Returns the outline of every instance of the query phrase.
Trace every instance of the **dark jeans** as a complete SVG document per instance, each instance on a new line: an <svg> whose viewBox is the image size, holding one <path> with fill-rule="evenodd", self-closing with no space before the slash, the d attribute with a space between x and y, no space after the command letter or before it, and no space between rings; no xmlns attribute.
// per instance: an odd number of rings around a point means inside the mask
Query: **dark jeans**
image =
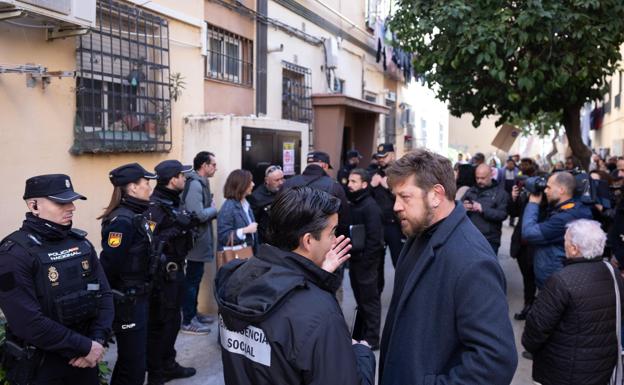
<svg viewBox="0 0 624 385"><path fill-rule="evenodd" d="M183 324L189 324L196 315L197 313L198 297L200 285L204 272L205 262L187 261L186 270L186 279L185 286L186 292L183 307Z"/></svg>
<svg viewBox="0 0 624 385"><path fill-rule="evenodd" d="M63 385L67 384L86 385L99 385L98 368L77 368L68 364L68 359L57 354L47 353L41 365L37 371L33 385Z"/></svg>
<svg viewBox="0 0 624 385"><path fill-rule="evenodd" d="M146 296L138 298L134 307L134 319L122 321L116 318L112 328L115 332L118 356L111 379L111 385L132 385L143 384L145 379L146 364L147 332L149 298ZM120 307L116 306L116 313Z"/></svg>
<svg viewBox="0 0 624 385"><path fill-rule="evenodd" d="M402 240L403 236L399 222L384 223L384 238L386 246L390 249L391 258L394 267L396 267L397 262L403 246Z"/></svg>
<svg viewBox="0 0 624 385"><path fill-rule="evenodd" d="M163 380L164 372L167 368L171 368L175 363L176 352L174 347L177 335L181 325L181 308L185 292L185 281L184 272L181 268L176 275L175 280L166 281L162 287L153 293L150 302L148 329L147 354L148 376L148 382L157 382Z"/></svg>
<svg viewBox="0 0 624 385"><path fill-rule="evenodd" d="M378 345L380 336L381 305L380 298L380 293L378 287L378 272L377 268L380 259L383 260L384 252L383 251L374 255L370 255L363 259L361 255L356 255L351 259L349 272L350 276L351 284L358 309L353 332L353 338L357 340L365 340L372 346Z"/></svg>
<svg viewBox="0 0 624 385"><path fill-rule="evenodd" d="M524 301L525 305L532 304L536 294L537 288L536 290L535 276L533 262L533 258L534 258L532 249L526 246L522 246L519 251L516 259L523 278L524 292Z"/></svg>

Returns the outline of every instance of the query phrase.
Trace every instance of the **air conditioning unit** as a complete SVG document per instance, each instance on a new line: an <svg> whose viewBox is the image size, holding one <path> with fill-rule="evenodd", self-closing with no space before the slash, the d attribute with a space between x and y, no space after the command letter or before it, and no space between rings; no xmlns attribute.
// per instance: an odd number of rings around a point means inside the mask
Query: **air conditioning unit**
<svg viewBox="0 0 624 385"><path fill-rule="evenodd" d="M339 51L338 42L336 38L331 37L331 38L324 40L325 49L326 53L326 60L327 68L331 69L335 69L338 65L339 55Z"/></svg>
<svg viewBox="0 0 624 385"><path fill-rule="evenodd" d="M0 20L5 20L9 19L18 20L23 19L25 24L34 25L49 26L51 30L61 33L58 31L78 30L84 33L88 32L88 28L95 27L96 23L96 0L0 0ZM72 33L65 36L57 35L48 36L49 38L64 37L77 34Z"/></svg>

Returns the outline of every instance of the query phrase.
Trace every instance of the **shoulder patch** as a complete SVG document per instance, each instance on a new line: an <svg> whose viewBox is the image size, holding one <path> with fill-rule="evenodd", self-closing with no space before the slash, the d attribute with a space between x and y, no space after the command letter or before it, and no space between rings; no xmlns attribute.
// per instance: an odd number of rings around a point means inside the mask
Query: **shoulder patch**
<svg viewBox="0 0 624 385"><path fill-rule="evenodd" d="M123 233L117 232L110 232L108 238L107 242L108 246L112 248L116 248L120 246L122 241Z"/></svg>
<svg viewBox="0 0 624 385"><path fill-rule="evenodd" d="M564 205L562 207L561 205L561 210L568 210L574 208L576 204L572 202L569 203Z"/></svg>

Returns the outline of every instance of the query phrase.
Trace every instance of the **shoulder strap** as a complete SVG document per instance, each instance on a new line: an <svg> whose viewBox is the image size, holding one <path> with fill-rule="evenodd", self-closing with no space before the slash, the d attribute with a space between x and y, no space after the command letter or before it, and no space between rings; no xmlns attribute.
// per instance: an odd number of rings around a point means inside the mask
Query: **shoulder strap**
<svg viewBox="0 0 624 385"><path fill-rule="evenodd" d="M615 382L610 383L617 384L621 384L624 379L621 352L622 352L621 321L621 311L620 292L615 273L613 268L609 262L603 260L603 263L606 265L610 272L613 280L615 290L616 300L616 329L618 352L618 357L614 374L615 376Z"/></svg>
<svg viewBox="0 0 624 385"><path fill-rule="evenodd" d="M193 179L191 178L186 178L184 189L181 195L181 200L184 205L184 203L188 194L188 192L190 188L190 184L192 183Z"/></svg>

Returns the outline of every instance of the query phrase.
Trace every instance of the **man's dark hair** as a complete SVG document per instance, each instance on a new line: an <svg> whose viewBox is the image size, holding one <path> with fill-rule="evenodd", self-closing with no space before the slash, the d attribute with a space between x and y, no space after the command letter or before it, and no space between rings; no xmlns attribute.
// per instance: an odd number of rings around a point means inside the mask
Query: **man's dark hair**
<svg viewBox="0 0 624 385"><path fill-rule="evenodd" d="M370 183L370 178L369 174L365 169L361 168L356 168L352 170L351 170L349 174L350 175L352 174L359 175L362 181L365 182Z"/></svg>
<svg viewBox="0 0 624 385"><path fill-rule="evenodd" d="M393 163L386 171L388 178L388 182L391 187L414 175L416 186L426 192L432 189L437 183L444 187L447 199L454 201L456 192L456 184L454 176L452 164L448 159L442 156L424 149L418 149L404 155L403 157Z"/></svg>
<svg viewBox="0 0 624 385"><path fill-rule="evenodd" d="M456 187L458 188L464 186L472 187L476 184L475 177L475 167L469 164L459 164L457 168L458 175L456 181Z"/></svg>
<svg viewBox="0 0 624 385"><path fill-rule="evenodd" d="M224 198L229 199L240 201L244 198L247 190L252 182L253 178L252 174L247 170L242 169L238 169L231 172L228 176L225 183L223 191L224 191Z"/></svg>
<svg viewBox="0 0 624 385"><path fill-rule="evenodd" d="M330 215L338 213L341 204L339 199L323 191L304 186L287 189L278 195L271 207L267 233L270 244L283 250L292 251L298 247L300 238L310 232L313 238L319 240L321 232L326 228Z"/></svg>
<svg viewBox="0 0 624 385"><path fill-rule="evenodd" d="M193 161L193 169L197 171L203 164L204 163L210 163L210 161L211 157L215 157L216 156L212 153L207 151L202 151L198 153L197 153Z"/></svg>
<svg viewBox="0 0 624 385"><path fill-rule="evenodd" d="M574 176L570 173L565 171L561 171L553 174L554 177L554 181L565 189L566 193L570 195L570 196L574 196L575 191L576 187L576 180Z"/></svg>

